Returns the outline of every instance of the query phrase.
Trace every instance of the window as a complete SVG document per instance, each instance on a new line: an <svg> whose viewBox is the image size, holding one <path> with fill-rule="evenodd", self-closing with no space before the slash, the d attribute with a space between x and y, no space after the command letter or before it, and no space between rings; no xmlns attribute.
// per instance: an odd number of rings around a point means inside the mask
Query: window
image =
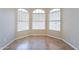
<svg viewBox="0 0 79 59"><path fill-rule="evenodd" d="M29 18L28 11L24 9L18 9L18 16L17 27L17 31L22 31L30 29L29 28Z"/></svg>
<svg viewBox="0 0 79 59"><path fill-rule="evenodd" d="M49 18L49 30L61 31L60 30L60 9L53 9L50 11Z"/></svg>
<svg viewBox="0 0 79 59"><path fill-rule="evenodd" d="M31 16L33 16L32 23L32 29L45 29L45 12L44 11L40 9L37 9L33 11L33 15Z"/></svg>

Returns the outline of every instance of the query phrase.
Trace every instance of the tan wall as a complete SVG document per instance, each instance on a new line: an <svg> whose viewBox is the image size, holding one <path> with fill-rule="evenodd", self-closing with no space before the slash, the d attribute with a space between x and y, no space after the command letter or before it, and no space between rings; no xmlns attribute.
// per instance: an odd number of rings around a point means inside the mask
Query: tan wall
<svg viewBox="0 0 79 59"><path fill-rule="evenodd" d="M16 37L16 39L18 39L29 35L29 31L20 31L22 32L17 32Z"/></svg>
<svg viewBox="0 0 79 59"><path fill-rule="evenodd" d="M46 34L48 33L44 30L33 30L32 29L31 34Z"/></svg>

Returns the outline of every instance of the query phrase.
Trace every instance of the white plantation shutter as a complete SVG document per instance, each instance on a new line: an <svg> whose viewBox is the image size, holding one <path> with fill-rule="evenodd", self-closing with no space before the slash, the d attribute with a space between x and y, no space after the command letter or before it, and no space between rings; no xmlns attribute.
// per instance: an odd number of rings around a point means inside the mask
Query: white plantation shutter
<svg viewBox="0 0 79 59"><path fill-rule="evenodd" d="M29 28L29 18L28 11L24 9L18 9L18 18L17 27L17 31L22 31L30 29Z"/></svg>
<svg viewBox="0 0 79 59"><path fill-rule="evenodd" d="M61 24L60 17L60 9L53 9L50 11L49 18L49 30L61 31L60 30L60 22Z"/></svg>
<svg viewBox="0 0 79 59"><path fill-rule="evenodd" d="M40 9L36 9L35 11L34 9L32 16L33 16L32 21L32 29L45 29L45 12L44 11Z"/></svg>

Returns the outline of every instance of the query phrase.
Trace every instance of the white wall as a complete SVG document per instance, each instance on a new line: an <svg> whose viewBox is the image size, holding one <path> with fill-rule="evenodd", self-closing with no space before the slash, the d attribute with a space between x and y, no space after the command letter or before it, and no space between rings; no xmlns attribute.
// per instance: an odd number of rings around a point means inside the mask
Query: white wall
<svg viewBox="0 0 79 59"><path fill-rule="evenodd" d="M11 41L15 39L15 34L16 28L15 30L16 26L15 28L16 22L16 10L14 9L4 8L0 8L0 48L2 48L3 47Z"/></svg>
<svg viewBox="0 0 79 59"><path fill-rule="evenodd" d="M73 45L74 46L78 49L79 49L79 8L65 8L67 9L63 9L63 18L64 16L63 23L63 28L62 26L63 30L62 28L63 32L63 37L65 40L66 41Z"/></svg>

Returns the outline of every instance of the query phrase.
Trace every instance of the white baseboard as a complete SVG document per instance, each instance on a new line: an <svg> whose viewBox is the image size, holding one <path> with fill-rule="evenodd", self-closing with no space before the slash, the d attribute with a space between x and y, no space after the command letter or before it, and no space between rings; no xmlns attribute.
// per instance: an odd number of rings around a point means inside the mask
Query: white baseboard
<svg viewBox="0 0 79 59"><path fill-rule="evenodd" d="M75 47L75 46L63 39L62 38L63 41L76 50L79 50L79 49Z"/></svg>
<svg viewBox="0 0 79 59"><path fill-rule="evenodd" d="M62 38L57 37L50 35L47 34L47 36L59 39L61 40Z"/></svg>
<svg viewBox="0 0 79 59"><path fill-rule="evenodd" d="M20 39L31 35L37 36L41 35L44 36L42 35L47 36L59 39L63 41L76 50L78 50L78 48L77 48L65 40L61 38L50 35L46 34L32 34L24 36L23 36L16 39Z"/></svg>
<svg viewBox="0 0 79 59"><path fill-rule="evenodd" d="M47 34L29 34L35 36L41 36L39 35L43 36L47 36Z"/></svg>
<svg viewBox="0 0 79 59"><path fill-rule="evenodd" d="M28 34L30 35L20 36L22 37L17 37L16 40L19 39L26 37L31 35L36 36L42 35L43 37L43 35L46 36L46 34Z"/></svg>
<svg viewBox="0 0 79 59"><path fill-rule="evenodd" d="M64 39L57 37L49 35L47 35L47 36L59 39L63 41L76 50L78 50L78 48L77 48L68 42Z"/></svg>
<svg viewBox="0 0 79 59"><path fill-rule="evenodd" d="M2 50L12 43L13 42L18 39L20 39L31 35L26 35L28 36L22 36L13 40L4 46L5 47L0 48L0 50Z"/></svg>
<svg viewBox="0 0 79 59"><path fill-rule="evenodd" d="M15 39L11 41L7 44L1 48L0 49L1 50L2 50L12 43L13 41L14 43Z"/></svg>
<svg viewBox="0 0 79 59"><path fill-rule="evenodd" d="M17 37L16 40L19 39L29 36L31 35L24 35L26 36Z"/></svg>
<svg viewBox="0 0 79 59"><path fill-rule="evenodd" d="M59 39L63 41L69 45L76 50L78 50L78 48L77 48L65 40L61 38L53 36L46 34L29 34L31 35L22 36L13 40L0 49L1 50L2 50L13 42L18 39L19 39L32 35L42 35L51 37Z"/></svg>

